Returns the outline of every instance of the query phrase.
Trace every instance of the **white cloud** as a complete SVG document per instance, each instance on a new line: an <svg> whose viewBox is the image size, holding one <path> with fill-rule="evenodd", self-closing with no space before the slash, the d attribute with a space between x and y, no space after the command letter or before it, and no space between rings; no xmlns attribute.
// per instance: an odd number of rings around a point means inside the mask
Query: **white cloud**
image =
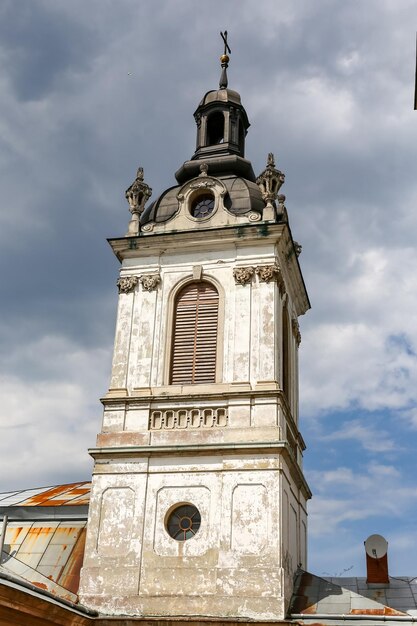
<svg viewBox="0 0 417 626"><path fill-rule="evenodd" d="M394 466L374 461L362 468L338 467L325 471L315 471L310 473L311 485L315 494L309 506L310 565L317 574L343 575L343 569L353 567L349 575L362 576L366 574L365 557L363 543L369 535L377 533L385 536L389 544L389 570L391 575L413 575L415 571L415 560L417 556L417 548L415 540L415 517L417 513L417 490L413 477ZM356 465L353 458L352 465Z"/></svg>
<svg viewBox="0 0 417 626"><path fill-rule="evenodd" d="M415 407L411 409L406 411L404 411L401 415L401 417L410 425L412 429L417 429L417 408Z"/></svg>
<svg viewBox="0 0 417 626"><path fill-rule="evenodd" d="M24 351L19 348L9 356L17 372L21 368L22 375L0 375L0 399L3 417L0 428L0 491L8 491L17 488L26 488L47 484L89 479L91 472L91 460L87 453L88 447L94 446L96 434L99 430L101 409L98 398L104 388L108 374L106 365L109 355L102 350L85 350L61 337L46 336L26 346ZM33 376L33 369L39 359L38 377ZM92 403L92 396L98 399Z"/></svg>
<svg viewBox="0 0 417 626"><path fill-rule="evenodd" d="M97 399L108 382L108 352L81 345L85 330L80 328L78 344L73 339L79 318L91 329L103 323L106 346L112 342L113 312L103 308L103 290L110 288L114 273L103 280L108 254L103 237L125 233L129 215L123 195L140 164L156 195L173 183L173 173L193 152L196 135L192 112L205 91L217 86L219 75L219 10L229 30L232 52L229 72L230 88L239 90L252 124L248 135L247 156L259 172L269 151L276 151L278 166L288 174L284 191L294 235L303 245L301 264L314 309L301 321L303 337L300 353L302 416L326 416L335 409L358 408L352 423L334 431L323 445L337 449L348 436L363 454L391 454L388 423L382 431L362 420L360 411L393 408L410 427L416 427L416 285L417 180L415 174L417 139L416 113L412 110L415 46L416 2L409 0L368 0L365 11L360 3L301 0L263 0L261 8L249 0L200 4L196 13L194 0L161 0L158 4L126 0L122 3L76 0L65 4L42 0L37 3L5 3L0 27L13 35L1 37L0 170L2 197L0 224L3 278L1 318L4 326L0 371L2 378L1 482L5 489L90 475L86 447L93 444L102 412ZM393 466L360 467L364 459L351 456L349 463L334 462L332 470L313 479L312 527L319 548L318 525L327 530L325 548L338 563L336 572L351 564L331 532L352 548L348 529L360 522L392 514L398 526L407 523L400 515L416 500L412 486L395 474ZM39 66L29 64L37 51L44 62ZM38 21L26 19L28 6ZM67 53L56 65L56 51ZM47 298L40 288L50 284ZM75 41L80 54L72 55Z"/></svg>
<svg viewBox="0 0 417 626"><path fill-rule="evenodd" d="M322 442L331 441L345 441L350 439L356 441L360 446L369 451L374 452L386 452L394 450L398 450L398 445L387 431L377 429L376 427L367 425L363 420L363 422L359 419L355 419L345 423L338 429L330 433L320 437Z"/></svg>
<svg viewBox="0 0 417 626"><path fill-rule="evenodd" d="M367 520L370 526L377 524L381 525L390 519L398 519L417 507L417 488L414 484L412 478L404 475L394 466L375 462L368 465L363 469L354 471L350 468L342 467L326 471L316 471L310 472L310 481L316 494L311 501L309 508L309 532L314 537L324 536L330 533L337 533L339 528L350 522Z"/></svg>
<svg viewBox="0 0 417 626"><path fill-rule="evenodd" d="M412 278L410 268L417 266L417 253L410 249L382 249L378 248L354 254L347 266L353 269L338 280L335 274L330 285L328 274L322 273L315 276L315 288L321 295L320 307L324 314L324 320L314 320L303 333L301 360L302 371L301 394L304 414L314 415L331 410L357 406L371 411L384 408L404 409L417 402L417 327L411 312L417 310L417 291L411 288Z"/></svg>

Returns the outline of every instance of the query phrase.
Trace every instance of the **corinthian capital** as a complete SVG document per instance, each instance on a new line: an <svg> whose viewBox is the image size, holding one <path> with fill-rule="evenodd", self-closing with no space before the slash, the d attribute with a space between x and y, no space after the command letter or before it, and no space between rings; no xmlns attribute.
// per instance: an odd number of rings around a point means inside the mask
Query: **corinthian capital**
<svg viewBox="0 0 417 626"><path fill-rule="evenodd" d="M280 267L276 264L271 265L267 265L257 266L255 271L259 278L260 282L264 282L268 283L272 281L276 282L278 284L280 291L284 291L284 281Z"/></svg>
<svg viewBox="0 0 417 626"><path fill-rule="evenodd" d="M236 284L245 285L250 282L255 271L253 267L238 267L233 270L233 274Z"/></svg>
<svg viewBox="0 0 417 626"><path fill-rule="evenodd" d="M300 345L301 341L301 334L298 321L296 317L292 318L292 328L293 334L296 340L298 345Z"/></svg>
<svg viewBox="0 0 417 626"><path fill-rule="evenodd" d="M141 284L143 289L150 292L156 289L161 280L160 275L158 274L147 274L141 276L140 279Z"/></svg>
<svg viewBox="0 0 417 626"><path fill-rule="evenodd" d="M132 291L138 283L138 277L134 276L131 276L127 277L122 277L118 279L117 284L119 292L120 293L124 293L126 294Z"/></svg>

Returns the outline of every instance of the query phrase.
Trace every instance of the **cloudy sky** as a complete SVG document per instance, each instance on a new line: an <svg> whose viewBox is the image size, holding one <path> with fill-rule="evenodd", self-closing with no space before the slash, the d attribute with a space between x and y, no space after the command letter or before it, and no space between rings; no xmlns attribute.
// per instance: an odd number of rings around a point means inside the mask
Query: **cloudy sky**
<svg viewBox="0 0 417 626"><path fill-rule="evenodd" d="M310 508L310 570L318 574L364 574L363 542L370 533L382 533L389 542L390 571L395 575L417 575L417 492L416 469L417 415L417 248L417 113L413 109L417 7L416 0L211 0L205 3L194 0L0 0L0 266L1 270L0 357L0 491L90 479L91 465L86 449L94 444L101 418L100 396L107 390L115 320L117 265L105 237L124 235L130 215L123 195L141 164L155 195L174 183L174 172L194 152L195 128L192 114L204 92L217 86L219 76L220 30L227 29L232 53L228 85L240 92L251 122L246 152L258 174L264 168L267 152L274 151L278 167L286 173L285 193L293 234L304 245L300 260L313 308L301 321L301 428L308 445L304 465L314 496Z"/></svg>

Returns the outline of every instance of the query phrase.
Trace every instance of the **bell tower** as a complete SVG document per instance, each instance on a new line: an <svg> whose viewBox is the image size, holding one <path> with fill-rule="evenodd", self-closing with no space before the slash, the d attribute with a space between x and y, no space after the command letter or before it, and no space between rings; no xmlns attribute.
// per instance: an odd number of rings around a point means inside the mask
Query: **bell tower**
<svg viewBox="0 0 417 626"><path fill-rule="evenodd" d="M292 592L293 576L299 564L306 570L307 500L311 495L302 470L302 456L305 446L298 427L298 349L301 338L297 318L308 310L309 303L298 260L301 247L292 238L283 196L278 194L285 177L269 154L265 170L256 177L243 149L249 122L239 94L227 87L227 72L230 50L225 32L220 88L206 93L196 111L197 141L195 154L176 173L178 185L162 192L151 204L145 205L152 193L141 168L126 194L132 216L126 236L108 240L121 264L117 321L110 388L102 401L104 408L102 429L92 450L94 468L86 547L80 590L82 603L105 614L173 618L203 618L267 620L284 620Z"/></svg>

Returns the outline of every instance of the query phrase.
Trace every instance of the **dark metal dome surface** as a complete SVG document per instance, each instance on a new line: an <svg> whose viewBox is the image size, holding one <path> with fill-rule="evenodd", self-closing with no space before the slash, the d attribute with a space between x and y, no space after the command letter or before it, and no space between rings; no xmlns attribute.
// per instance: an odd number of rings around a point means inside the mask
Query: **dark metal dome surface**
<svg viewBox="0 0 417 626"><path fill-rule="evenodd" d="M252 210L261 212L264 208L261 192L257 184L246 179L234 176L217 178L223 182L226 187L227 191L224 202L226 207L232 214L239 215L244 215ZM141 225L145 224L149 222L155 222L159 223L167 221L174 216L179 207L177 195L182 186L175 186L166 190L150 205L146 208L141 217Z"/></svg>

